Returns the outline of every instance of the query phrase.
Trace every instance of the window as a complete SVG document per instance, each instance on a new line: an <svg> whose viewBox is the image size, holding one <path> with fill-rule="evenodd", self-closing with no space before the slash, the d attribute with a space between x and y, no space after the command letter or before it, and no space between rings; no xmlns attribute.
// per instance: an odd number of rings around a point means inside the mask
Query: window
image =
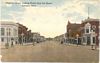
<svg viewBox="0 0 100 63"><path fill-rule="evenodd" d="M93 32L95 32L96 28L96 26L94 24L92 27Z"/></svg>
<svg viewBox="0 0 100 63"><path fill-rule="evenodd" d="M4 38L1 38L1 41L4 42Z"/></svg>
<svg viewBox="0 0 100 63"><path fill-rule="evenodd" d="M91 24L90 23L86 23L88 24L85 24L85 33L90 33L91 28Z"/></svg>
<svg viewBox="0 0 100 63"><path fill-rule="evenodd" d="M4 36L5 35L5 31L4 28L1 28L1 36Z"/></svg>
<svg viewBox="0 0 100 63"><path fill-rule="evenodd" d="M89 29L86 29L86 33L89 33Z"/></svg>

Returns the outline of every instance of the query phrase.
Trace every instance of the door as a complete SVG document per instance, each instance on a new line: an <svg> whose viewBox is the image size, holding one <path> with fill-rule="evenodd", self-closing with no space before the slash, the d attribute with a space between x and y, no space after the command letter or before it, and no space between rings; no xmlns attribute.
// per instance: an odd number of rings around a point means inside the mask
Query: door
<svg viewBox="0 0 100 63"><path fill-rule="evenodd" d="M87 45L90 45L91 40L90 37L87 37Z"/></svg>
<svg viewBox="0 0 100 63"><path fill-rule="evenodd" d="M78 38L78 44L81 45L81 38Z"/></svg>
<svg viewBox="0 0 100 63"><path fill-rule="evenodd" d="M95 43L95 37L93 37L93 43Z"/></svg>

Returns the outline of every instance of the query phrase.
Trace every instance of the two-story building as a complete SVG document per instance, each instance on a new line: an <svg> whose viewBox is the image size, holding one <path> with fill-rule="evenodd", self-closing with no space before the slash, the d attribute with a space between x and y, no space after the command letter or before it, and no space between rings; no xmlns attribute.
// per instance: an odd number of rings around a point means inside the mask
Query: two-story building
<svg viewBox="0 0 100 63"><path fill-rule="evenodd" d="M18 25L16 23L7 21L1 21L0 24L0 39L1 47L3 47L6 43L10 44L8 45L11 46L12 41L14 45L16 43L18 42Z"/></svg>
<svg viewBox="0 0 100 63"><path fill-rule="evenodd" d="M87 18L86 20L85 18L84 22L83 20L81 24L75 24L77 23L73 24L69 22L68 21L67 30L67 35L68 39L73 39L77 38L78 39L76 40L81 42L81 44L90 45L94 44L98 46L99 46L99 38L100 34L99 27L100 25L99 24L100 20L98 19ZM80 39L79 40L79 38L80 38ZM70 40L70 42L71 42L71 41Z"/></svg>
<svg viewBox="0 0 100 63"><path fill-rule="evenodd" d="M86 19L83 21L82 20L83 33L82 32L83 39L83 43L87 43L85 44L90 45L94 44L99 45L99 38L98 40L99 34L99 19L95 19L90 18Z"/></svg>
<svg viewBox="0 0 100 63"><path fill-rule="evenodd" d="M18 37L19 39L18 40L21 45L22 42L26 43L24 42L27 42L28 30L27 32L28 28L27 27L19 23L17 23L18 27Z"/></svg>
<svg viewBox="0 0 100 63"><path fill-rule="evenodd" d="M75 39L76 41L78 36L79 40L80 40L81 36L81 31L80 33L81 29L81 23L76 24L78 23L70 23L72 22L68 21L67 27L67 33L66 31L67 35L66 33L67 37L67 38L70 44L71 43L76 43ZM81 44L80 42L79 44Z"/></svg>

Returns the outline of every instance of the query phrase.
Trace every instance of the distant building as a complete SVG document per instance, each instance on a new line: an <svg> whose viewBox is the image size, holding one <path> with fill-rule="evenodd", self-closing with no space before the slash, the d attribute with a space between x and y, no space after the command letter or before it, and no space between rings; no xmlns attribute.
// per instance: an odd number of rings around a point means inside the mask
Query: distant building
<svg viewBox="0 0 100 63"><path fill-rule="evenodd" d="M55 42L56 41L60 41L60 42L64 39L64 35L66 34L61 34L61 35L54 37Z"/></svg>
<svg viewBox="0 0 100 63"><path fill-rule="evenodd" d="M14 45L16 43L18 42L18 25L16 23L12 22L5 21L1 21L0 24L0 39L1 45L5 45L5 43L9 43L10 47L11 45L12 41Z"/></svg>
<svg viewBox="0 0 100 63"><path fill-rule="evenodd" d="M35 42L39 41L40 35L38 32L33 32L32 35L34 43Z"/></svg>
<svg viewBox="0 0 100 63"><path fill-rule="evenodd" d="M42 42L46 40L46 38L45 37L40 35L40 33L36 32L31 33L32 36L31 36L33 40L33 42Z"/></svg>
<svg viewBox="0 0 100 63"><path fill-rule="evenodd" d="M40 42L42 42L46 40L47 39L43 36L40 36Z"/></svg>

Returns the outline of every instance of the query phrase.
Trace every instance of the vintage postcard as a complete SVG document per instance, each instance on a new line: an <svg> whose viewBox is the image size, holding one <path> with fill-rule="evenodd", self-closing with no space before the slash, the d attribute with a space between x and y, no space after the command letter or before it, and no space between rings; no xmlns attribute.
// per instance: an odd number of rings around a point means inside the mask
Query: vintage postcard
<svg viewBox="0 0 100 63"><path fill-rule="evenodd" d="M0 17L0 59L1 63L6 62L21 62L19 63L26 62L26 63L33 62L38 62L47 63L51 62L58 63L82 63L99 63L99 52L100 32L100 0L0 0L0 6L1 10Z"/></svg>

